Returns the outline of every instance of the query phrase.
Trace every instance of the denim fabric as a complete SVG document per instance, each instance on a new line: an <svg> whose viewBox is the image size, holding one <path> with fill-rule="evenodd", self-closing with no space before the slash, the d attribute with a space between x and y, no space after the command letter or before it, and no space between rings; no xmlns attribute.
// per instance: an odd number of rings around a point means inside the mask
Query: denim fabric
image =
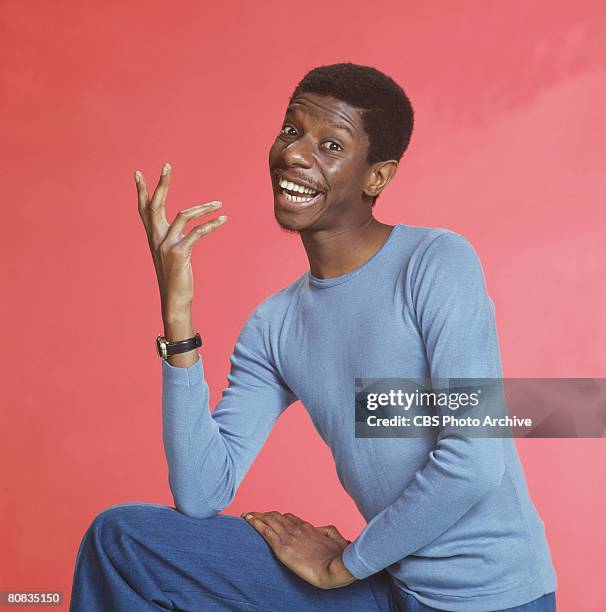
<svg viewBox="0 0 606 612"><path fill-rule="evenodd" d="M397 588L385 570L345 587L327 590L316 588L298 577L280 562L260 534L242 518L229 515L198 519L190 517L169 506L132 502L110 507L98 514L85 532L77 553L69 612L133 612L155 610L172 610L184 612L230 611L241 612L416 612L436 610L422 604L411 595ZM508 612L550 612L555 610L555 597L553 593L523 606L508 608Z"/></svg>
<svg viewBox="0 0 606 612"><path fill-rule="evenodd" d="M154 504L128 503L110 507L97 515L85 533L78 551L71 595L70 612L131 612L161 610L175 610L191 612L229 611L240 612L304 612L323 611L398 612L390 588L388 574L382 572L342 588L325 590L314 587L297 576L280 562L262 536L241 517L222 515L200 519L192 518L171 507Z"/></svg>

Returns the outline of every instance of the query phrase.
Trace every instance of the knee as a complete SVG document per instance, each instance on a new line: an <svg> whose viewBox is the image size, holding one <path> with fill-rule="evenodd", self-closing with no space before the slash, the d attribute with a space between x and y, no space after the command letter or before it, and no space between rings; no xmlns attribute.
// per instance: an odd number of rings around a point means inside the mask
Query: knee
<svg viewBox="0 0 606 612"><path fill-rule="evenodd" d="M158 512L158 509L171 510L170 507L157 504L149 504L133 502L128 502L107 507L94 517L87 530L91 535L91 539L95 545L103 547L116 542L123 536L128 533L135 530L138 524L144 524L150 520L150 514Z"/></svg>

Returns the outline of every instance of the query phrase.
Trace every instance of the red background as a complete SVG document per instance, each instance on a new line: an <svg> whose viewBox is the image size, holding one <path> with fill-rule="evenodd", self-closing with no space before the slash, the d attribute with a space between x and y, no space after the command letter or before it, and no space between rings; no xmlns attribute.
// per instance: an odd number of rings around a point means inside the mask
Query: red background
<svg viewBox="0 0 606 612"><path fill-rule="evenodd" d="M76 551L86 526L103 507L131 500L172 504L161 438L161 365L153 344L162 324L156 280L136 202L133 172L138 167L154 185L165 160L174 166L167 213L219 198L228 223L196 246L193 261L196 283L194 323L204 336L203 356L214 407L226 382L228 359L239 331L255 305L308 269L300 238L280 231L275 221L266 158L293 87L306 71L320 64L347 60L379 67L403 85L416 109L416 128L397 177L376 204L375 214L382 222L447 227L467 236L480 255L495 308L506 377L604 377L606 372L604 250L605 34L606 12L602 2L495 2L491 1L326 3L240 2L12 2L2 2L3 233L2 238L2 547L0 589L57 589L68 600ZM606 446L604 439L517 440L532 497L545 523L557 573L559 611L604 610L603 574ZM317 524L334 523L352 540L364 523L340 486L329 454L298 402L282 416L227 513L255 510L292 511Z"/></svg>

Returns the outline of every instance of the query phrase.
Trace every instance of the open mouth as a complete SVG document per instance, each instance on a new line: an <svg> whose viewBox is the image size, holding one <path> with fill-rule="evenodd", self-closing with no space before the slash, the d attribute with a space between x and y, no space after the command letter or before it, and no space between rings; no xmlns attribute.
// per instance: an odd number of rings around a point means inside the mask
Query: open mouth
<svg viewBox="0 0 606 612"><path fill-rule="evenodd" d="M278 186L281 199L286 202L291 203L296 207L305 207L313 204L319 197L322 193L307 186L284 179L280 179Z"/></svg>

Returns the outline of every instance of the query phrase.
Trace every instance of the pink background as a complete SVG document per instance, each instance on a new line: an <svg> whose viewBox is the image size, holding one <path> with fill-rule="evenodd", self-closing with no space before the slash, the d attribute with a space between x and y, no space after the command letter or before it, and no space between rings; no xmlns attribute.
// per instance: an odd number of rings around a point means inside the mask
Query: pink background
<svg viewBox="0 0 606 612"><path fill-rule="evenodd" d="M490 1L329 3L239 2L12 2L2 3L2 126L3 141L2 334L2 550L0 589L57 589L69 600L75 554L85 528L102 508L129 500L172 504L161 438L161 365L153 344L162 324L156 280L136 202L133 172L139 167L153 185L165 160L175 169L168 204L169 220L179 209L214 199L223 199L228 224L198 243L193 258L196 283L194 322L204 337L203 356L214 407L227 381L228 359L239 331L255 305L308 269L300 238L281 232L274 220L266 157L293 87L306 71L319 64L348 61L378 66L402 84L417 110L415 131L397 177L377 203L374 213L381 222L446 227L465 235L479 252L495 307L506 377L606 377L604 238L606 11L602 2L494 2ZM517 440L532 497L545 523L559 581L558 610L604 611L603 576L606 444L604 439ZM338 483L329 451L317 436L300 402L282 416L227 512L289 510L317 524L334 523L352 540L364 523Z"/></svg>

